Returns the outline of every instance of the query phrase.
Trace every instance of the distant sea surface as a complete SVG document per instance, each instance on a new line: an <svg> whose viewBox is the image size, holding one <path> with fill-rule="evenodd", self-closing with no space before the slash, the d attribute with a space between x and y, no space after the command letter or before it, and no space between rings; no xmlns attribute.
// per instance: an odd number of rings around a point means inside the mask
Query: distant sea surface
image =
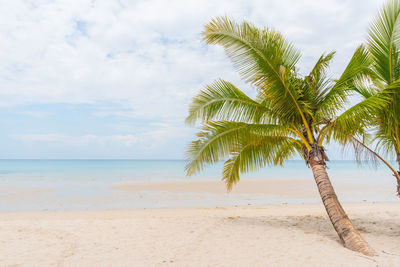
<svg viewBox="0 0 400 267"><path fill-rule="evenodd" d="M191 177L185 177L185 160L180 160L0 160L0 211L25 210L91 209L120 208L163 207L161 200L157 204L128 198L126 202L115 200L119 193L109 188L116 184L137 182L162 181L220 180L222 171L222 163L207 167L203 172ZM374 188L375 187L393 189L395 185L395 179L385 166L379 164L375 167L371 165L359 165L353 161L330 161L328 165L328 172L333 183L338 182L360 185L360 191L364 187ZM305 165L304 161L295 161L288 161L283 167L266 167L254 173L242 175L241 179L313 179L311 169ZM392 197L370 195L369 201L393 201ZM210 201L210 204L225 204ZM170 206L181 206L177 203Z"/></svg>

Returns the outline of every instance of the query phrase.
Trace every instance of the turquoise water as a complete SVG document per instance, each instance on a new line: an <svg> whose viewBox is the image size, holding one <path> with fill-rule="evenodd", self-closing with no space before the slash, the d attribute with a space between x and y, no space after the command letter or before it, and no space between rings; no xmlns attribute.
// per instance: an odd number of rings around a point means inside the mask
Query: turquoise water
<svg viewBox="0 0 400 267"><path fill-rule="evenodd" d="M113 185L124 183L149 181L216 180L220 180L222 169L222 163L207 168L203 173L190 177L186 177L184 171L185 161L181 160L0 160L0 211L11 210L80 209L122 208L163 207L197 204L187 199L185 203L171 203L167 201L158 201L157 205L142 200L136 196L129 195L110 189ZM333 161L328 163L328 172L333 182L347 183L351 185L358 185L362 188L385 188L392 191L395 181L385 166L358 166L354 161ZM282 167L266 167L259 171L251 174L243 175L241 179L312 179L311 170L301 161L289 161ZM367 200L380 201L393 200L392 196L384 196L376 194L369 194ZM232 204L232 202L218 202L211 198L203 203L196 203L202 205L207 201L207 205ZM283 199L276 200L265 197L264 202L256 202L261 204L292 201ZM316 199L306 201L306 202L319 201Z"/></svg>
<svg viewBox="0 0 400 267"><path fill-rule="evenodd" d="M177 180L200 179L219 179L222 171L222 163L207 167L203 172L191 177L186 177L184 172L185 164L185 160L0 160L0 177L1 181L14 182L22 181L27 182L41 182L68 181L94 179L101 181L107 182L119 180L128 181L154 181ZM386 176L391 177L385 166L379 165L375 167L372 165L365 165L359 166L355 161L333 161L328 163L328 171L330 175L340 179L381 179ZM297 161L288 161L284 166L270 167L266 167L256 172L244 175L243 178L261 179L276 178L310 178L312 175L310 168L307 167L303 161Z"/></svg>

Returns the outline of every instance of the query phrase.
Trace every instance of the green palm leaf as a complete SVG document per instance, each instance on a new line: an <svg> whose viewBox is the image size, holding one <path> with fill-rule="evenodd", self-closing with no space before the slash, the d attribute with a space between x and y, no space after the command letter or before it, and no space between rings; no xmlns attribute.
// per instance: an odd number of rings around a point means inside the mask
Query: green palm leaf
<svg viewBox="0 0 400 267"><path fill-rule="evenodd" d="M345 111L331 123L335 126L331 128L335 139L342 142L346 139L351 136L365 135L365 130L369 127L376 125L377 121L377 116L383 110L387 107L390 102L392 94L399 88L400 84L395 83L391 86L386 88L380 92L375 94L351 107Z"/></svg>
<svg viewBox="0 0 400 267"><path fill-rule="evenodd" d="M397 0L392 1L388 1L371 25L369 30L368 43L369 50L373 58L374 66L376 71L387 84L392 84L393 81L399 79L399 52L398 50L400 46L400 2Z"/></svg>
<svg viewBox="0 0 400 267"><path fill-rule="evenodd" d="M205 165L217 162L226 158L244 142L258 142L259 139L267 136L272 137L278 137L286 139L293 139L292 134L287 128L279 125L269 124L249 124L241 122L217 121L219 122L209 122L203 126L203 131L199 132L198 135L199 139L192 142L187 151L187 158L190 160L186 167L186 171L188 175L191 175L202 170Z"/></svg>
<svg viewBox="0 0 400 267"><path fill-rule="evenodd" d="M208 86L197 95L193 99L189 107L189 114L186 120L186 124L193 125L198 120L206 121L213 120L221 120L238 121L259 123L262 122L271 122L274 116L272 111L265 105L258 103L249 97L232 84L223 80L218 80Z"/></svg>
<svg viewBox="0 0 400 267"><path fill-rule="evenodd" d="M237 146L237 149L231 152L231 156L224 164L222 180L226 183L228 192L232 189L232 186L238 182L240 178L240 173L245 173L257 170L267 165L277 164L278 162L281 164L289 158L293 157L296 152L300 152L301 145L295 140L277 136L268 136L260 138L257 142L247 141Z"/></svg>
<svg viewBox="0 0 400 267"><path fill-rule="evenodd" d="M322 118L323 117L327 118L332 117L332 114L335 114L337 110L342 109L351 91L355 89L358 83L366 79L371 73L369 68L370 64L368 53L364 46L360 46L355 52L344 71L340 77L330 89L324 92L324 96L320 98L321 102L319 104L319 110L317 111L318 117Z"/></svg>

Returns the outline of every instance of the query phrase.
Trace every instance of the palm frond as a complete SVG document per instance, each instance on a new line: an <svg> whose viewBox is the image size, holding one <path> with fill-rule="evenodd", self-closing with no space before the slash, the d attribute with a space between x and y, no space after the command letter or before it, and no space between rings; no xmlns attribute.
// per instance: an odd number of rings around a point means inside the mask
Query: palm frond
<svg viewBox="0 0 400 267"><path fill-rule="evenodd" d="M372 55L375 69L376 71L385 82L390 85L395 80L399 78L399 53L398 49L400 48L400 1L396 0L389 0L384 6L371 25L368 34L368 48Z"/></svg>
<svg viewBox="0 0 400 267"><path fill-rule="evenodd" d="M354 153L355 159L358 164L367 163L373 163L376 167L378 160L382 158L374 151L370 148L368 142L371 142L367 140L371 138L363 136L363 139L361 140L358 139L353 136L348 136L347 140L343 147L343 149L347 147L351 147Z"/></svg>
<svg viewBox="0 0 400 267"><path fill-rule="evenodd" d="M333 58L335 52L331 52L326 55L324 54L320 57L311 71L309 75L304 77L304 84L303 88L304 92L304 97L307 101L311 103L311 106L313 110L317 109L322 98L325 95L326 91L330 89L329 86L331 83L330 79L326 76L326 69L328 68L329 64Z"/></svg>
<svg viewBox="0 0 400 267"><path fill-rule="evenodd" d="M397 145L396 135L395 133L396 129L393 126L393 121L389 120L387 120L387 125L386 123L384 127L381 121L377 122L379 123L376 129L374 137L374 141L376 142L375 150L385 157L392 159L396 159L396 155L398 150ZM383 116L381 114L380 120Z"/></svg>
<svg viewBox="0 0 400 267"><path fill-rule="evenodd" d="M225 181L228 192L233 188L231 187L239 181L241 173L245 173L257 170L267 165L281 163L285 160L292 157L295 153L300 151L300 144L294 140L278 136L268 136L260 139L255 142L247 141L239 145L235 151L232 151L231 156L224 164L222 181Z"/></svg>
<svg viewBox="0 0 400 267"><path fill-rule="evenodd" d="M384 86L380 86L380 85L376 83L376 80L370 76L365 76L367 77L363 77L360 79L356 79L354 82L354 86L352 89L356 94L356 95L360 96L365 99L370 97L378 93L383 90Z"/></svg>
<svg viewBox="0 0 400 267"><path fill-rule="evenodd" d="M260 138L264 138L266 136L279 137L286 139L292 138L291 132L285 127L272 124L249 124L241 122L217 121L219 122L209 122L203 126L203 130L197 134L199 139L191 143L187 151L186 156L189 161L186 167L186 173L189 176L202 170L205 165L217 162L229 156L230 153L237 150L238 146L244 142L257 142Z"/></svg>
<svg viewBox="0 0 400 267"><path fill-rule="evenodd" d="M364 135L366 130L377 123L377 119L381 111L385 109L390 101L391 94L393 94L394 88L393 86L386 88L382 91L356 104L345 111L335 119L332 123L335 127L332 127L332 132L334 139L339 141L346 140L350 136Z"/></svg>
<svg viewBox="0 0 400 267"><path fill-rule="evenodd" d="M355 153L356 159L359 164L373 162L376 168L379 161L388 167L397 181L397 194L400 198L400 173L392 166L391 166L389 162L382 157L375 151L370 148L369 147L365 142L359 140L353 137L349 137L349 142L353 147Z"/></svg>
<svg viewBox="0 0 400 267"><path fill-rule="evenodd" d="M249 97L232 84L223 80L218 80L209 85L196 96L193 99L189 107L189 114L185 122L190 125L194 125L197 120L205 121L216 120L223 120L260 123L261 122L272 122L274 116L272 111L266 106L255 101Z"/></svg>
<svg viewBox="0 0 400 267"><path fill-rule="evenodd" d="M336 52L334 51L325 55L324 53L320 58L319 58L317 62L314 66L308 77L313 77L314 82L315 81L318 81L321 75L321 74L325 73L325 72L333 58Z"/></svg>
<svg viewBox="0 0 400 267"><path fill-rule="evenodd" d="M366 78L372 72L369 70L370 60L369 62L368 52L365 47L361 45L357 49L339 79L335 83L325 94L321 99L319 104L319 108L317 112L319 117L330 117L343 107L347 100L349 93L356 88L356 83Z"/></svg>
<svg viewBox="0 0 400 267"><path fill-rule="evenodd" d="M220 17L213 20L205 26L205 30L203 36L206 43L211 44L218 44L225 48L226 53L243 79L255 86L264 91L265 96L273 101L273 109L279 115L282 120L294 122L300 118L307 127L308 123L305 117L305 113L311 113L308 104L301 99L301 92L296 91L297 80L292 78L296 77L295 70L295 65L300 57L300 53L278 32L268 29L260 29L248 23L244 22L239 25L225 17Z"/></svg>

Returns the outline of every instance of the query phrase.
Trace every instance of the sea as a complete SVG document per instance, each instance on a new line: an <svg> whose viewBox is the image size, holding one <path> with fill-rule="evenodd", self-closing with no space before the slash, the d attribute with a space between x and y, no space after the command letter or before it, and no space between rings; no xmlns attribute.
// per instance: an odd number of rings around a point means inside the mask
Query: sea
<svg viewBox="0 0 400 267"><path fill-rule="evenodd" d="M315 203L320 202L319 195L306 199L282 198L267 196L237 196L227 193L223 196L193 194L188 193L182 198L173 198L166 192L143 192L136 194L115 189L115 185L143 182L172 181L221 180L223 162L206 167L200 174L189 177L185 175L185 160L83 160L34 160L28 159L24 160L4 159L0 161L0 211L49 210L119 209L140 208L162 208L200 206L251 205L260 205L286 203ZM354 161L339 160L328 162L327 166L329 175L333 183L350 184L357 192L357 197L345 197L344 202L385 202L400 201L395 194L395 179L391 174L387 167L381 164L359 164ZM256 172L242 175L240 179L313 179L311 169L301 160L288 161L282 166L265 167Z"/></svg>

